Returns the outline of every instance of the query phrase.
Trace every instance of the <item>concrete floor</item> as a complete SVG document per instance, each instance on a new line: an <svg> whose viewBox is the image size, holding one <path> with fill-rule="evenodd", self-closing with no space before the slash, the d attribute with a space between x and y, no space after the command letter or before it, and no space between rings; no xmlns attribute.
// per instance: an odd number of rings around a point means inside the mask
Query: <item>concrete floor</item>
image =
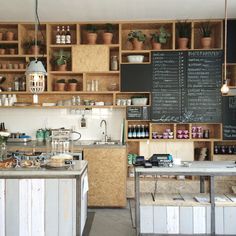
<svg viewBox="0 0 236 236"><path fill-rule="evenodd" d="M89 207L88 212L95 212L90 231L88 235L85 236L135 236L135 230L132 226L132 224L129 205L126 208L122 209L113 209L115 208L110 209L104 208L106 209L90 208Z"/></svg>
<svg viewBox="0 0 236 236"><path fill-rule="evenodd" d="M132 227L132 226L129 209L125 208L127 209L90 209L90 211L94 211L95 213L91 229L90 230L89 236L133 236L135 235L135 231Z"/></svg>

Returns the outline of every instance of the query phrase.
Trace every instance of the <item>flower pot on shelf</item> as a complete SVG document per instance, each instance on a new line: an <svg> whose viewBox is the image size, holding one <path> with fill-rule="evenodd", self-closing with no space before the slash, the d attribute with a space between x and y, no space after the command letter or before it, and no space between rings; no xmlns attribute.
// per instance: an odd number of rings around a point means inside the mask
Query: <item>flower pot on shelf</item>
<svg viewBox="0 0 236 236"><path fill-rule="evenodd" d="M152 49L155 50L161 50L161 43L159 43L152 41Z"/></svg>
<svg viewBox="0 0 236 236"><path fill-rule="evenodd" d="M188 49L188 45L187 47L189 39L187 38L178 38L178 48L181 49Z"/></svg>
<svg viewBox="0 0 236 236"><path fill-rule="evenodd" d="M112 42L113 34L108 32L104 32L103 35L103 40L104 44L111 44Z"/></svg>
<svg viewBox="0 0 236 236"><path fill-rule="evenodd" d="M24 69L25 67L24 63L19 63L19 69Z"/></svg>
<svg viewBox="0 0 236 236"><path fill-rule="evenodd" d="M77 83L68 83L68 90L71 91L77 91Z"/></svg>
<svg viewBox="0 0 236 236"><path fill-rule="evenodd" d="M88 44L96 44L97 37L97 33L93 33L89 32L87 34L87 40Z"/></svg>
<svg viewBox="0 0 236 236"><path fill-rule="evenodd" d="M65 91L65 83L57 83L57 89L56 87L57 91Z"/></svg>
<svg viewBox="0 0 236 236"><path fill-rule="evenodd" d="M210 37L202 37L201 40L201 47L204 49L210 49L211 47L212 38Z"/></svg>
<svg viewBox="0 0 236 236"><path fill-rule="evenodd" d="M2 65L2 69L7 69L7 64L5 63L0 64Z"/></svg>
<svg viewBox="0 0 236 236"><path fill-rule="evenodd" d="M60 71L66 71L67 69L67 64L63 64L61 65L57 65L57 70Z"/></svg>
<svg viewBox="0 0 236 236"><path fill-rule="evenodd" d="M10 31L6 32L6 40L9 41L13 41L14 37L14 33Z"/></svg>
<svg viewBox="0 0 236 236"><path fill-rule="evenodd" d="M4 55L6 50L2 48L0 50L0 55Z"/></svg>
<svg viewBox="0 0 236 236"><path fill-rule="evenodd" d="M9 54L12 55L16 54L16 49L14 48L10 48L9 50Z"/></svg>
<svg viewBox="0 0 236 236"><path fill-rule="evenodd" d="M142 50L143 48L143 41L139 41L136 39L134 39L132 40L133 50Z"/></svg>
<svg viewBox="0 0 236 236"><path fill-rule="evenodd" d="M37 54L37 56L40 52L40 47L37 45L33 45L32 47L31 45L30 52L30 53L34 55Z"/></svg>

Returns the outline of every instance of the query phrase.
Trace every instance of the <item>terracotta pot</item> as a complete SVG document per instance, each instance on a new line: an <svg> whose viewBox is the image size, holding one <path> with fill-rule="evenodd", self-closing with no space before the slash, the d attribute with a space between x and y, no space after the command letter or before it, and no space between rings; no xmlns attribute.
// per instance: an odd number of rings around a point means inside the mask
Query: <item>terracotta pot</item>
<svg viewBox="0 0 236 236"><path fill-rule="evenodd" d="M10 31L9 30L6 34L6 40L8 41L12 41L14 38L14 33Z"/></svg>
<svg viewBox="0 0 236 236"><path fill-rule="evenodd" d="M152 40L152 49L155 50L160 50L161 48L161 43L153 42Z"/></svg>
<svg viewBox="0 0 236 236"><path fill-rule="evenodd" d="M7 68L7 64L6 63L2 63L2 69L6 69Z"/></svg>
<svg viewBox="0 0 236 236"><path fill-rule="evenodd" d="M24 69L25 66L24 63L19 63L19 69Z"/></svg>
<svg viewBox="0 0 236 236"><path fill-rule="evenodd" d="M58 65L57 68L58 71L66 71L67 69L67 64L62 64L64 65Z"/></svg>
<svg viewBox="0 0 236 236"><path fill-rule="evenodd" d="M12 55L14 55L16 51L16 49L14 48L10 48L9 50L9 54Z"/></svg>
<svg viewBox="0 0 236 236"><path fill-rule="evenodd" d="M113 34L112 33L104 32L103 35L103 40L104 44L111 44L112 42Z"/></svg>
<svg viewBox="0 0 236 236"><path fill-rule="evenodd" d="M31 45L30 53L34 55L37 54L37 56L40 52L40 48L37 44L37 46L33 45L32 47Z"/></svg>
<svg viewBox="0 0 236 236"><path fill-rule="evenodd" d="M68 86L68 90L71 91L77 91L77 83L69 83Z"/></svg>
<svg viewBox="0 0 236 236"><path fill-rule="evenodd" d="M201 38L201 45L203 49L210 49L211 47L212 38L210 37L205 37Z"/></svg>
<svg viewBox="0 0 236 236"><path fill-rule="evenodd" d="M97 33L87 33L87 40L88 44L96 44L97 37Z"/></svg>
<svg viewBox="0 0 236 236"><path fill-rule="evenodd" d="M19 69L19 65L16 63L13 64L13 69Z"/></svg>
<svg viewBox="0 0 236 236"><path fill-rule="evenodd" d="M6 50L5 49L0 49L0 55L6 54L5 53Z"/></svg>
<svg viewBox="0 0 236 236"><path fill-rule="evenodd" d="M65 83L57 83L57 91L65 91Z"/></svg>
<svg viewBox="0 0 236 236"><path fill-rule="evenodd" d="M4 40L3 39L3 34L4 33L0 32L0 41Z"/></svg>
<svg viewBox="0 0 236 236"><path fill-rule="evenodd" d="M179 49L188 49L187 44L188 46L188 40L190 39L186 38L178 38L178 45Z"/></svg>
<svg viewBox="0 0 236 236"><path fill-rule="evenodd" d="M134 39L132 40L133 50L142 50L143 48L143 42L141 41L136 40L138 39Z"/></svg>

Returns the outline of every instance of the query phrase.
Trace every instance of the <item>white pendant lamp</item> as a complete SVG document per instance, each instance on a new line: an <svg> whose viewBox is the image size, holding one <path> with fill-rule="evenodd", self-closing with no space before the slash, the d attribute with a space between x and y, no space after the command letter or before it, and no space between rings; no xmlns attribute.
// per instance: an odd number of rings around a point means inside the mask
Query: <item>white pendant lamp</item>
<svg viewBox="0 0 236 236"><path fill-rule="evenodd" d="M226 66L227 62L227 0L225 0L225 20L224 18L225 22L224 27L225 27L224 42L224 77L223 84L221 88L221 93L225 95L226 94L228 94L229 90L229 88L227 84L227 64Z"/></svg>
<svg viewBox="0 0 236 236"><path fill-rule="evenodd" d="M34 94L33 97L33 102L34 104L38 104L38 94L43 92L45 87L45 77L47 74L42 62L37 59L37 50L35 50L35 60L31 61L28 66L25 74L26 74L28 81L29 91ZM38 0L35 0L35 46L37 46L38 23L38 12L37 14L38 6Z"/></svg>

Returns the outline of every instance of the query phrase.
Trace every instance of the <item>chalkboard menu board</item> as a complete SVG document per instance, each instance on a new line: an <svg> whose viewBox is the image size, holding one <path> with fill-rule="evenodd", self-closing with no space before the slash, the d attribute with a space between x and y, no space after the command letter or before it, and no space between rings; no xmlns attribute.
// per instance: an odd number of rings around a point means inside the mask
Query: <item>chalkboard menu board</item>
<svg viewBox="0 0 236 236"><path fill-rule="evenodd" d="M224 96L223 99L222 107L223 115L223 139L226 140L236 140L236 96Z"/></svg>
<svg viewBox="0 0 236 236"><path fill-rule="evenodd" d="M221 111L222 101L220 90L219 88L188 88L186 91L184 98L184 110L182 110L182 122L208 122L206 123L215 122L220 123L222 120L222 115Z"/></svg>
<svg viewBox="0 0 236 236"><path fill-rule="evenodd" d="M222 50L198 50L194 51L164 51L152 52L152 111L151 116L153 122L212 122L222 122L221 104L222 105L220 89L222 76L222 70L223 54Z"/></svg>
<svg viewBox="0 0 236 236"><path fill-rule="evenodd" d="M183 51L177 51L175 52L156 52L152 54L152 90L155 90L161 88L174 88L183 87L184 85L185 72L186 64L185 56Z"/></svg>
<svg viewBox="0 0 236 236"><path fill-rule="evenodd" d="M187 62L186 80L188 89L189 88L217 88L221 87L222 75L222 65L223 51L213 50L215 51L207 51L203 50L205 51L189 51L186 56Z"/></svg>
<svg viewBox="0 0 236 236"><path fill-rule="evenodd" d="M126 112L126 119L129 120L149 120L150 118L150 109L151 108L143 106L145 107L127 107Z"/></svg>
<svg viewBox="0 0 236 236"><path fill-rule="evenodd" d="M182 95L181 88L179 89L159 88L160 89L156 89L156 91L152 92L152 121L155 122L180 122L181 120L181 113L183 109L182 99L183 101Z"/></svg>

